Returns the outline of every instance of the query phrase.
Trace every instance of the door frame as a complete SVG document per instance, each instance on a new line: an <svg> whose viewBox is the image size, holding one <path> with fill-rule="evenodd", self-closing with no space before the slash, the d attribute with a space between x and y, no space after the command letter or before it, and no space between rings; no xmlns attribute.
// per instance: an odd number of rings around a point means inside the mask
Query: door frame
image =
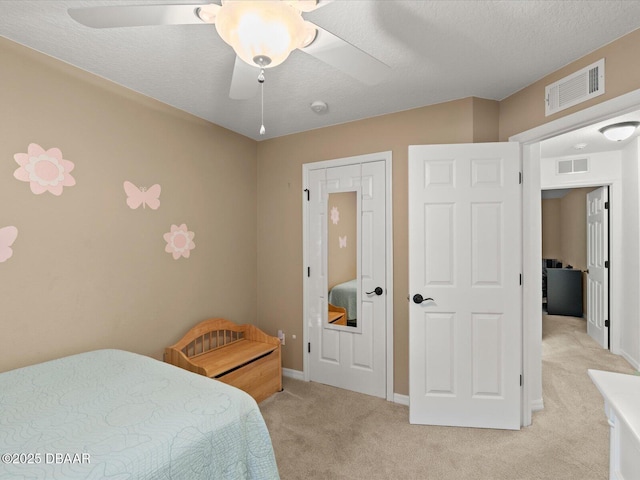
<svg viewBox="0 0 640 480"><path fill-rule="evenodd" d="M577 112L509 137L509 141L514 141L520 143L522 155L523 175L523 328L522 348L523 358L522 426L531 425L533 411L542 409L541 309L539 291L542 280L541 262L539 261L541 249L541 216L540 141L629 112L640 109L640 89L639 89ZM610 348L613 353L620 354L620 325L610 328ZM620 318L621 299L612 297L611 315ZM613 255L622 255L613 245L611 251ZM611 285L616 284L622 279L611 278ZM622 261L611 257L611 263ZM617 234L613 231L612 237Z"/></svg>
<svg viewBox="0 0 640 480"><path fill-rule="evenodd" d="M616 307L612 307L611 279L615 278L617 282L623 282L619 262L622 261L622 249L617 247L613 252L611 248L612 241L622 238L622 183L620 178L603 178L597 179L574 182L568 181L554 184L550 187L546 187L542 185L541 189L546 191L558 189L574 189L594 187L597 188L604 187L608 187L608 194L609 202L611 207L608 211L608 245L607 260L616 259L615 263L611 262L611 266L608 269L608 288L606 293L608 309L607 314L607 318L611 318L622 319L621 310L621 305L616 303ZM607 336L608 350L612 351L611 336L612 328L607 326ZM619 330L620 321L615 321L613 330L618 332L618 346L620 341ZM541 396L538 401L539 407L534 406L534 410L541 410L543 405ZM588 320L587 310L582 315ZM616 220L615 224L612 223L612 217ZM540 264L542 259L542 255L540 255ZM615 245L620 246L619 242ZM542 237L541 231L539 236Z"/></svg>
<svg viewBox="0 0 640 480"><path fill-rule="evenodd" d="M307 320L309 287L308 283L307 268L309 264L308 249L309 205L307 199L307 192L309 187L308 176L309 170L324 168L345 166L383 160L385 164L385 207L386 223L385 227L386 243L386 310L385 314L386 328L386 398L389 402L394 400L394 384L393 301L394 294L393 281L393 240L392 175L392 151L387 151L373 153L303 164L302 175L303 193L302 191L303 231L303 347L309 344L309 324ZM310 381L309 364L309 351L303 353L303 381Z"/></svg>

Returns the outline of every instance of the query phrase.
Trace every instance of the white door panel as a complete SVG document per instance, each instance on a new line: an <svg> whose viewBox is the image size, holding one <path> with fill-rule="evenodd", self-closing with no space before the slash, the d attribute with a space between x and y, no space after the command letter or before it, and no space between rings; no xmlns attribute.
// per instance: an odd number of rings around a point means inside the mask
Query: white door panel
<svg viewBox="0 0 640 480"><path fill-rule="evenodd" d="M387 318L386 290L386 199L387 195L386 160L369 160L348 165L315 169L311 166L307 176L311 192L308 208L308 256L312 273L308 280L308 317L310 347L309 362L309 380L381 397L387 396L386 344ZM332 192L354 191L359 193L357 292L358 290L357 327L343 326L336 327L327 324L328 286L326 267L327 217L327 198ZM383 295L372 293L377 286L383 289Z"/></svg>
<svg viewBox="0 0 640 480"><path fill-rule="evenodd" d="M409 258L410 294L434 299L418 303L411 299L410 308L410 423L516 429L520 427L521 302L520 269L521 261L520 188L518 177L520 166L518 144L506 144L411 146L409 152Z"/></svg>
<svg viewBox="0 0 640 480"><path fill-rule="evenodd" d="M604 207L608 202L608 187L602 187L587 194L587 266L588 270L587 283L587 330L589 335L600 345L604 348L608 348L608 327L605 322L608 318L609 307L608 302L608 269L606 265L608 258L608 210Z"/></svg>

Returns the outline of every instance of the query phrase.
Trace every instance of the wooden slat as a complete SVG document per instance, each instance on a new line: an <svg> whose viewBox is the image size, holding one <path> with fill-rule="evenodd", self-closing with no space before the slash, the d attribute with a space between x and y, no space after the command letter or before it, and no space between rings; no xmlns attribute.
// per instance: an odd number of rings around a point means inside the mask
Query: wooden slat
<svg viewBox="0 0 640 480"><path fill-rule="evenodd" d="M206 375L212 378L230 371L237 367L256 359L273 351L276 346L259 342L254 342L241 339L225 346L190 359L195 364L207 371Z"/></svg>

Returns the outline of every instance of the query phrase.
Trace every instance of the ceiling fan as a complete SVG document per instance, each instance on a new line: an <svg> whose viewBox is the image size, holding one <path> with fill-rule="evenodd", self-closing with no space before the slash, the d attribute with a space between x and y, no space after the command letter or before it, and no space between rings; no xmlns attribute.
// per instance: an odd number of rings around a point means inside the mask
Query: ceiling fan
<svg viewBox="0 0 640 480"><path fill-rule="evenodd" d="M314 10L332 2L332 0L221 0L221 4L199 4L100 6L68 9L69 16L85 26L96 28L130 27L160 25L213 24L224 41L233 47L237 55L233 72L229 96L233 99L249 99L257 93L259 74L263 78L264 69L279 65L286 59L291 51L297 48L310 55L368 85L375 85L383 79L390 69L386 64L317 25L303 19L302 14Z"/></svg>

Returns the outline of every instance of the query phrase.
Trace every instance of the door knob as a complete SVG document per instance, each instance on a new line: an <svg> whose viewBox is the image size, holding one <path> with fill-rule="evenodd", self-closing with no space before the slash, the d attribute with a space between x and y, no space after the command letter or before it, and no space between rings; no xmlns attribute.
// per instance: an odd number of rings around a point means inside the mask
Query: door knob
<svg viewBox="0 0 640 480"><path fill-rule="evenodd" d="M430 297L426 298L423 298L422 295L418 294L413 295L413 299L414 303L419 304L420 304L427 301L434 301L434 299Z"/></svg>
<svg viewBox="0 0 640 480"><path fill-rule="evenodd" d="M383 294L383 289L380 287L376 287L373 291L369 292L364 292L368 295L370 295L374 293L379 296Z"/></svg>

